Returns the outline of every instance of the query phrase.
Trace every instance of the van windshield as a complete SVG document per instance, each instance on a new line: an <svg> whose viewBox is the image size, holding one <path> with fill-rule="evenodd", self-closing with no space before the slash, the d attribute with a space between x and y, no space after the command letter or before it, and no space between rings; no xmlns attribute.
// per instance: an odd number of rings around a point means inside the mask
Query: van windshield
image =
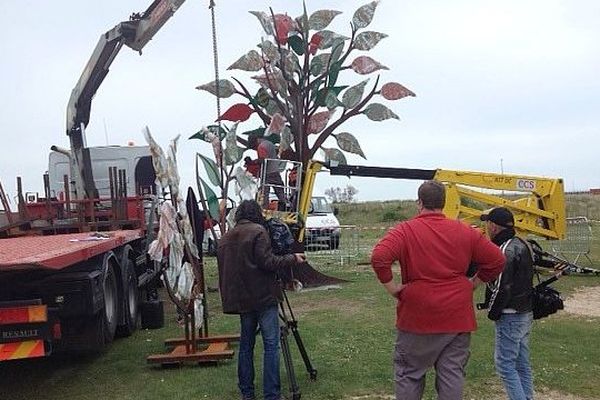
<svg viewBox="0 0 600 400"><path fill-rule="evenodd" d="M332 209L330 205L325 197L313 197L311 200L311 205L312 213L333 213Z"/></svg>

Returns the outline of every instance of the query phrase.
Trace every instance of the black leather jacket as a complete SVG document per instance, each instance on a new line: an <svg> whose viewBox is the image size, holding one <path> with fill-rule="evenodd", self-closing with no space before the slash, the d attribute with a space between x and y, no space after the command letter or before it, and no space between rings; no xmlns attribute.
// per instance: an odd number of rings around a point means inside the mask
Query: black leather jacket
<svg viewBox="0 0 600 400"><path fill-rule="evenodd" d="M504 310L513 310L518 313L530 312L532 308L533 278L533 256L530 248L526 241L516 236L513 229L508 229L499 233L493 240L501 249L506 258L506 262L505 267L498 279L488 284L486 288L486 298L485 302L489 309L488 314L488 318L495 321L500 318Z"/></svg>

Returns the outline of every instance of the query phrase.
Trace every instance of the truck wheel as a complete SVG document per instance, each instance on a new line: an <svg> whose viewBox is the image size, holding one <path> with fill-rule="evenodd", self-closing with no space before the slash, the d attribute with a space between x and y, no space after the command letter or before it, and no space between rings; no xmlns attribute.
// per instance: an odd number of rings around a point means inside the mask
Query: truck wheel
<svg viewBox="0 0 600 400"><path fill-rule="evenodd" d="M118 294L117 279L116 273L112 262L108 259L103 278L104 304L104 308L100 313L103 317L105 343L110 343L113 341L117 327L118 321L118 302L119 298Z"/></svg>
<svg viewBox="0 0 600 400"><path fill-rule="evenodd" d="M100 352L104 350L107 344L111 343L114 337L117 325L118 307L118 297L117 280L114 268L110 260L107 260L102 278L102 288L104 295L104 307L87 321L84 335L86 344L84 349L94 352Z"/></svg>
<svg viewBox="0 0 600 400"><path fill-rule="evenodd" d="M126 251L121 262L124 279L120 310L122 314L119 319L120 323L117 327L117 336L122 337L128 337L137 329L138 321L139 301L138 282L134 266L132 262L129 258Z"/></svg>
<svg viewBox="0 0 600 400"><path fill-rule="evenodd" d="M163 302L160 300L150 300L142 303L140 308L141 320L141 327L144 329L156 329L164 327L164 311Z"/></svg>

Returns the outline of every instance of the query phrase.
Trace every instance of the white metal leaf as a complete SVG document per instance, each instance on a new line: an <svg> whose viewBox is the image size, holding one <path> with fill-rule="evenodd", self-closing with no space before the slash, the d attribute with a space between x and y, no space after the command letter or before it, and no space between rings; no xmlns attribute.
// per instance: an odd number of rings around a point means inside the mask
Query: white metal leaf
<svg viewBox="0 0 600 400"><path fill-rule="evenodd" d="M337 143L341 150L358 155L365 159L366 158L363 152L357 139L351 134L347 132L342 132L334 136L336 137Z"/></svg>
<svg viewBox="0 0 600 400"><path fill-rule="evenodd" d="M325 162L336 161L341 165L343 165L347 164L346 158L344 154L339 149L333 148L326 148L322 147L321 149L323 152L325 156Z"/></svg>
<svg viewBox="0 0 600 400"><path fill-rule="evenodd" d="M217 96L217 85L218 87L218 96L221 98L225 98L229 97L235 93L235 88L233 84L229 80L225 79L218 80L218 86L216 80L206 84L197 86L196 89L206 91L216 96Z"/></svg>
<svg viewBox="0 0 600 400"><path fill-rule="evenodd" d="M364 93L364 89L369 79L363 81L358 84L347 89L344 93L342 97L342 102L345 107L350 109L356 107L360 102Z"/></svg>
<svg viewBox="0 0 600 400"><path fill-rule="evenodd" d="M378 44L380 40L387 37L388 35L383 33L372 31L366 31L368 32L363 32L357 35L355 39L354 45L357 50L361 50L365 51L374 48Z"/></svg>
<svg viewBox="0 0 600 400"><path fill-rule="evenodd" d="M264 12L260 11L248 11L252 14L256 16L259 20L264 30L267 35L274 35L273 24L271 16Z"/></svg>
<svg viewBox="0 0 600 400"><path fill-rule="evenodd" d="M277 46L272 42L268 40L263 40L258 46L262 51L266 59L270 61L273 64L279 61L280 59L280 55Z"/></svg>
<svg viewBox="0 0 600 400"><path fill-rule="evenodd" d="M388 119L400 119L397 115L384 105L377 103L372 103L367 106L363 112L370 120L377 121L382 121Z"/></svg>
<svg viewBox="0 0 600 400"><path fill-rule="evenodd" d="M321 30L327 27L335 17L341 13L340 11L332 10L318 10L313 13L309 18L309 28L313 30Z"/></svg>
<svg viewBox="0 0 600 400"><path fill-rule="evenodd" d="M349 38L332 31L328 30L323 30L318 33L321 35L322 39L319 45L319 49L326 49L332 47L333 44L336 39L348 40Z"/></svg>
<svg viewBox="0 0 600 400"><path fill-rule="evenodd" d="M238 122L235 122L227 133L226 140L226 147L224 151L223 150L224 156L225 164L230 165L234 164L240 160L244 151L241 147L237 146L237 136L236 129L237 131Z"/></svg>
<svg viewBox="0 0 600 400"><path fill-rule="evenodd" d="M258 71L262 69L264 65L262 58L259 53L255 50L250 50L248 53L241 57L230 66L226 69L231 70L235 69L247 71Z"/></svg>
<svg viewBox="0 0 600 400"><path fill-rule="evenodd" d="M319 54L312 58L310 66L310 71L313 76L318 76L325 72L329 63L330 57L331 57L330 53L323 53Z"/></svg>
<svg viewBox="0 0 600 400"><path fill-rule="evenodd" d="M282 131L281 134L281 138L279 146L279 152L281 153L286 150L289 149L294 139L290 129L288 126L285 126Z"/></svg>
<svg viewBox="0 0 600 400"><path fill-rule="evenodd" d="M378 0L369 3L361 7L356 10L353 16L352 22L355 28L359 29L363 28L367 26L371 23L377 6L379 2Z"/></svg>

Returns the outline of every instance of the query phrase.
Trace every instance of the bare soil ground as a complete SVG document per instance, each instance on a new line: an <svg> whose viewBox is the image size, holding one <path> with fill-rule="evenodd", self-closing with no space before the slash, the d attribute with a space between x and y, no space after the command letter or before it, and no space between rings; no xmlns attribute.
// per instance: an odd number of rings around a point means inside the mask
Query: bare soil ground
<svg viewBox="0 0 600 400"><path fill-rule="evenodd" d="M565 311L572 314L589 317L600 317L600 286L594 287L577 288L574 293L565 300Z"/></svg>

